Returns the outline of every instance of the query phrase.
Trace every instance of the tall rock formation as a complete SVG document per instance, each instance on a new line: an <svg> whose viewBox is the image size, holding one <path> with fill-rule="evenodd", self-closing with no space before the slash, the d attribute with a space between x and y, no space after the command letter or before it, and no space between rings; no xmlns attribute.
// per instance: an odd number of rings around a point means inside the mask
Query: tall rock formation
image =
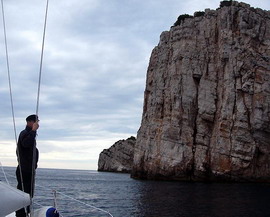
<svg viewBox="0 0 270 217"><path fill-rule="evenodd" d="M259 9L255 9L246 4L234 2L223 2L222 7L216 10L205 9L205 12L191 18L182 16L170 30L162 33L158 46L153 49L148 68L142 120L141 126L138 132L134 156L134 162L132 177L139 178L185 180L220 180L243 181L270 181L270 12Z"/></svg>
<svg viewBox="0 0 270 217"><path fill-rule="evenodd" d="M100 153L98 163L98 171L117 172L119 172L130 173L132 168L133 163L134 151L134 147L136 142L136 138L135 137L131 137L125 140L120 140L113 145L108 149L105 149Z"/></svg>

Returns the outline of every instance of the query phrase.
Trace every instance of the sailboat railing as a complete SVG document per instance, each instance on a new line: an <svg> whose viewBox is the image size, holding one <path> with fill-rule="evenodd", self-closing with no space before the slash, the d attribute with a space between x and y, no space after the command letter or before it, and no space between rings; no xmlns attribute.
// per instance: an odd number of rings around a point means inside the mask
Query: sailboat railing
<svg viewBox="0 0 270 217"><path fill-rule="evenodd" d="M105 210L89 204L75 198L69 195L64 193L57 190L52 189L48 189L47 187L42 186L38 184L36 184L36 187L41 189L45 191L50 191L52 194L53 195L51 199L52 199L52 204L55 204L56 202L56 197L57 195L61 195L62 198L65 198L78 204L79 204L85 208L86 206L88 210L90 212L102 212L111 217L113 217L113 215L109 212ZM3 176L8 177L15 179L17 178L15 176L4 171L2 164L0 162L0 166L2 167L2 170L5 175ZM37 201L36 199L33 204L39 207L42 207L45 206L41 204L35 201ZM55 207L59 212L59 216L63 217L60 213L61 213L61 209L57 209L61 207L59 206L60 207ZM9 183L8 180L8 178L6 178L7 183ZM60 198L57 198L59 203ZM57 203L58 205L60 204L58 203ZM63 211L64 213L64 210Z"/></svg>

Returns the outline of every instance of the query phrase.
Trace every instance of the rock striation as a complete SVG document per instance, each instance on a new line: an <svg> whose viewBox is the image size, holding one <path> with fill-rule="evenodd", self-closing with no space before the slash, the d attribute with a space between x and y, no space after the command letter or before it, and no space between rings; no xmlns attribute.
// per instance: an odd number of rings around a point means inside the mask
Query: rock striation
<svg viewBox="0 0 270 217"><path fill-rule="evenodd" d="M135 137L131 137L125 140L121 140L117 142L108 149L105 149L100 153L98 163L98 171L117 172L119 172L130 173L132 168L133 162L134 151L134 147L136 142L136 138Z"/></svg>
<svg viewBox="0 0 270 217"><path fill-rule="evenodd" d="M188 17L184 16L169 30L161 34L159 44L153 49L147 73L146 89L144 95L144 105L141 126L138 132L135 150L132 177L137 178L203 181L207 180L214 181L270 181L270 12L253 8L246 4L233 1L224 1L219 9L215 10L206 9L200 16Z"/></svg>

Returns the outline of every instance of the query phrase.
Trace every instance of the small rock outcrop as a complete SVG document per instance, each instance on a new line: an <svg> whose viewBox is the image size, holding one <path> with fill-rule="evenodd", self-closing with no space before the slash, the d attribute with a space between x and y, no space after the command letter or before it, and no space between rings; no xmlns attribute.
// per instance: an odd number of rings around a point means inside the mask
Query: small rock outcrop
<svg viewBox="0 0 270 217"><path fill-rule="evenodd" d="M224 1L219 9L215 10L206 9L200 16L189 17L185 15L180 18L170 30L162 33L159 44L153 50L148 68L141 127L138 132L134 155L133 178L184 180L211 180L246 181L270 181L270 12L253 8L247 4L234 1Z"/></svg>
<svg viewBox="0 0 270 217"><path fill-rule="evenodd" d="M130 173L132 168L133 163L134 151L134 147L136 142L136 138L135 137L131 137L125 140L121 140L117 142L108 149L105 149L100 153L98 163L98 171L117 172Z"/></svg>

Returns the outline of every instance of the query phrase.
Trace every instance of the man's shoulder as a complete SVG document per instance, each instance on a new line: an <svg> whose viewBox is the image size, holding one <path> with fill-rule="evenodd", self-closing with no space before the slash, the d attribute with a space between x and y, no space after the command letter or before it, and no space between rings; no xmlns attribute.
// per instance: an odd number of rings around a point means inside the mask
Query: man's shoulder
<svg viewBox="0 0 270 217"><path fill-rule="evenodd" d="M19 137L22 138L28 134L29 132L25 129L21 131Z"/></svg>
<svg viewBox="0 0 270 217"><path fill-rule="evenodd" d="M25 129L21 131L20 134L21 135L27 134L29 132Z"/></svg>
<svg viewBox="0 0 270 217"><path fill-rule="evenodd" d="M36 133L35 131L31 131L30 129L30 131L27 129L25 129L21 131L19 137L20 139L24 139L26 137L30 136L35 137Z"/></svg>

